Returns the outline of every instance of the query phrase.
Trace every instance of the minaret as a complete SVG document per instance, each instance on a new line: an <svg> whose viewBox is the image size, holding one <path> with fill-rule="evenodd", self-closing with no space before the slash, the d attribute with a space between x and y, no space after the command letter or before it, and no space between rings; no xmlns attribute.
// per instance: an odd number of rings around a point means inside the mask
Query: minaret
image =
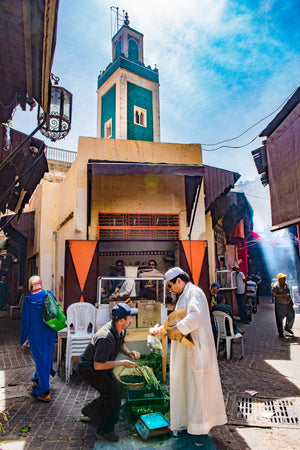
<svg viewBox="0 0 300 450"><path fill-rule="evenodd" d="M129 26L128 14L126 12L123 26L119 30L112 38L112 62L108 66L105 71L101 72L98 78L97 95L98 110L97 115L97 136L103 138L150 141L160 142L159 89L158 69L145 66L143 51L143 35Z"/></svg>

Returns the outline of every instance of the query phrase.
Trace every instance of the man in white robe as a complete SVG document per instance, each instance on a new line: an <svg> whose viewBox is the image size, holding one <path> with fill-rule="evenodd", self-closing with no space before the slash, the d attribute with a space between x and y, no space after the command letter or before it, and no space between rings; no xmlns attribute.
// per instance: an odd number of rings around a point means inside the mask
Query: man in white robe
<svg viewBox="0 0 300 450"><path fill-rule="evenodd" d="M174 326L167 329L167 333L171 340L170 375L170 415L171 429L175 431L186 429L189 434L196 435L207 434L212 427L225 424L227 421L213 335L207 299L203 291L191 283L187 274L180 267L174 267L166 272L165 279L170 292L180 295L177 302L175 310L186 309L186 316ZM186 335L191 334L194 346L189 346L172 339L179 333ZM155 333L157 337L165 331L162 325Z"/></svg>

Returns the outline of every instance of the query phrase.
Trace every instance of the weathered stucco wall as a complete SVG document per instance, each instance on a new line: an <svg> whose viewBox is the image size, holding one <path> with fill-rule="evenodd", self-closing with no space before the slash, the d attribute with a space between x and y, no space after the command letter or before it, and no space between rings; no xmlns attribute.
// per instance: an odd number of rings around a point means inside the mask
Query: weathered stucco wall
<svg viewBox="0 0 300 450"><path fill-rule="evenodd" d="M197 164L202 165L202 153L200 145L192 144L180 144L138 141L131 141L112 139L105 139L85 137L80 137L78 147L78 155L77 159L87 161L88 158L95 159L105 159L113 161L127 161L162 163L187 164Z"/></svg>
<svg viewBox="0 0 300 450"><path fill-rule="evenodd" d="M36 265L38 269L38 273L43 281L43 285L45 289L50 289L55 291L55 274L56 270L54 258L53 257L55 250L53 239L53 232L57 229L59 217L60 191L61 183L48 181L44 178L42 182L38 187L30 203L28 210L35 210L35 238L34 245L30 249L29 257L36 256Z"/></svg>
<svg viewBox="0 0 300 450"><path fill-rule="evenodd" d="M202 164L201 147L197 145L116 140L80 137L77 158L61 183L43 183L43 189L37 193L35 200L37 238L35 248L37 255L42 254L40 263L42 279L46 280L46 287L53 288L51 282L55 281L55 292L58 296L59 278L64 275L65 241L70 239L85 240L87 236L87 165L89 159L97 159L113 161L126 161L183 164ZM186 226L186 221L184 183L184 177L164 175L155 176L150 174L145 176L140 175L128 176L99 175L93 176L91 226L89 232L89 240L97 239L97 212L179 213L181 225L181 239L188 239L189 230ZM202 188L193 230L192 239L206 239L203 187ZM56 268L54 275L52 267Z"/></svg>

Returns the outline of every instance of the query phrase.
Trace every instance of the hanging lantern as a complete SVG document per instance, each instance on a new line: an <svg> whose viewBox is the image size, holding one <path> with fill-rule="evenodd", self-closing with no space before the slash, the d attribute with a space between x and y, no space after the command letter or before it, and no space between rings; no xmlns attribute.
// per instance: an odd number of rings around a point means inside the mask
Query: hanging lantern
<svg viewBox="0 0 300 450"><path fill-rule="evenodd" d="M55 82L51 87L51 97L49 111L46 115L43 110L39 105L38 110L38 122L39 126L46 118L46 120L40 129L40 131L43 135L53 141L61 139L67 136L71 128L72 97L72 94L58 85L59 79L51 74L51 79Z"/></svg>

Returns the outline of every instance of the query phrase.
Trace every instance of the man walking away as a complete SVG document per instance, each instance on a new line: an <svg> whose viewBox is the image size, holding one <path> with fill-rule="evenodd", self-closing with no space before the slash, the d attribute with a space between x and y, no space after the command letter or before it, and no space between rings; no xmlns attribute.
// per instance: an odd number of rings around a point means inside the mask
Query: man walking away
<svg viewBox="0 0 300 450"><path fill-rule="evenodd" d="M272 294L275 299L275 313L276 321L278 332L279 338L284 338L283 327L283 321L286 317L285 330L288 334L292 335L294 334L292 330L295 318L295 314L292 300L290 294L290 290L286 282L287 275L280 273L277 276L277 282L273 285L272 290Z"/></svg>

